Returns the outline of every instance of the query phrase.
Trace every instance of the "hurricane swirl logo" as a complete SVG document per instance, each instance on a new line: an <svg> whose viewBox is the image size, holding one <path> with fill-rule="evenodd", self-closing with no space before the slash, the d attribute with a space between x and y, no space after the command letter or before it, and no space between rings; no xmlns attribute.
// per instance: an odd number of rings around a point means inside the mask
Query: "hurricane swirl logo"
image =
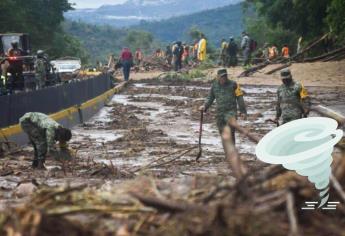
<svg viewBox="0 0 345 236"><path fill-rule="evenodd" d="M319 193L319 197L318 208L323 207L327 202L329 198L329 188L331 173L331 165L333 161L332 154L334 147L341 139L344 131L337 129L338 123L334 120L329 118L315 117L310 117L293 121L283 125L273 130L263 137L256 148L256 156L263 162L271 164L281 164L285 169L296 171L297 174L307 177L310 182L314 184Z"/></svg>

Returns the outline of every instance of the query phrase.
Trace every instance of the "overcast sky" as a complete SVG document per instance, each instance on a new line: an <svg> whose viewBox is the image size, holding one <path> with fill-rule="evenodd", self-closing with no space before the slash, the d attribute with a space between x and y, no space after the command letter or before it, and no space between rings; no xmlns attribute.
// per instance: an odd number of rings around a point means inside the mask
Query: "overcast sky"
<svg viewBox="0 0 345 236"><path fill-rule="evenodd" d="M120 4L126 2L126 0L69 0L69 2L73 3L77 3L76 4L75 8L97 8L103 5L108 4L114 5L116 4Z"/></svg>

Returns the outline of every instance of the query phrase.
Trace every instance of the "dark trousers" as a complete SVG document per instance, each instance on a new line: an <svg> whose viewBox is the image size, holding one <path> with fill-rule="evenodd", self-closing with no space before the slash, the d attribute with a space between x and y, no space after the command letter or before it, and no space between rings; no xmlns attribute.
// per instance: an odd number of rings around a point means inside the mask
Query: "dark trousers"
<svg viewBox="0 0 345 236"><path fill-rule="evenodd" d="M178 71L182 69L182 59L181 58L177 58L175 61L175 71Z"/></svg>
<svg viewBox="0 0 345 236"><path fill-rule="evenodd" d="M45 131L38 127L29 120L25 120L21 122L21 127L26 134L27 134L30 141L34 148L34 159L33 161L43 160L44 162L47 152L47 148L48 148L47 144L46 135Z"/></svg>
<svg viewBox="0 0 345 236"><path fill-rule="evenodd" d="M125 81L128 81L130 76L131 62L129 61L124 61L122 67L123 65L123 73Z"/></svg>
<svg viewBox="0 0 345 236"><path fill-rule="evenodd" d="M10 93L12 93L14 89L15 90L23 90L24 88L24 82L22 65L20 64L13 64L15 65L10 65L9 69L8 67L8 72L11 73L11 77L8 80L8 88Z"/></svg>
<svg viewBox="0 0 345 236"><path fill-rule="evenodd" d="M246 66L250 65L251 55L250 49L244 49L243 53L244 61L244 66Z"/></svg>

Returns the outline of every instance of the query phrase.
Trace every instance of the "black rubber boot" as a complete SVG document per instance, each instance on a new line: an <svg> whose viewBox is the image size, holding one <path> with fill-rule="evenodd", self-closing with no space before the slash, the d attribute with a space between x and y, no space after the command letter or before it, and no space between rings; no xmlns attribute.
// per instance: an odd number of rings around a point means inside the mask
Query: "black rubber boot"
<svg viewBox="0 0 345 236"><path fill-rule="evenodd" d="M38 166L38 160L36 159L34 159L32 163L32 167L35 168L39 167Z"/></svg>
<svg viewBox="0 0 345 236"><path fill-rule="evenodd" d="M42 160L38 160L38 162L37 169L42 170L46 170L44 163L46 161Z"/></svg>

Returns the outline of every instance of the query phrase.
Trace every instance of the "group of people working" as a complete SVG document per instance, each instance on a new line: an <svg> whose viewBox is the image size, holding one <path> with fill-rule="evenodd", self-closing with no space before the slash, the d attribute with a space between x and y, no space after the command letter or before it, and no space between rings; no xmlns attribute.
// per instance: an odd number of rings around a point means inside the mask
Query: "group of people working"
<svg viewBox="0 0 345 236"><path fill-rule="evenodd" d="M275 44L270 45L266 42L261 49L257 49L257 42L251 38L249 36L246 32L242 32L242 39L241 43L239 47L234 39L234 37L230 37L228 42L223 38L221 42L220 57L220 64L224 67L234 67L238 65L238 60L239 52L242 51L243 65L245 67L249 66L252 62L252 54L255 54L256 60L259 59L262 61L270 61L280 57L286 58L290 58L290 50L287 44L284 44L280 52Z"/></svg>
<svg viewBox="0 0 345 236"><path fill-rule="evenodd" d="M1 66L0 87L0 95L6 95L14 93L18 91L23 91L25 87L25 83L23 74L24 70L30 71L33 64L35 76L35 89L41 89L50 83L48 82L51 66L46 54L43 50L38 50L35 56L28 57L24 51L19 47L18 41L13 41L10 48L2 61L0 61Z"/></svg>
<svg viewBox="0 0 345 236"><path fill-rule="evenodd" d="M235 129L231 126L238 116L238 110L241 117L246 120L247 118L247 109L245 103L244 94L238 83L228 78L228 74L226 69L220 69L217 73L217 77L213 82L208 96L205 103L198 109L202 112L207 112L216 99L217 104L216 115L216 121L219 133L221 134L224 151L227 156L235 150ZM307 117L310 111L310 99L306 90L302 84L294 80L289 69L283 69L280 73L282 84L277 91L276 114L275 118L269 119L278 124L279 124L279 120L282 119L282 124L284 124L300 118ZM230 162L234 163L233 165L237 166L237 177L241 177L244 173L239 160L230 159Z"/></svg>
<svg viewBox="0 0 345 236"><path fill-rule="evenodd" d="M207 45L207 41L204 35L201 33L200 39L195 41L194 45L191 46L180 41L175 42L172 44L167 46L165 52L160 49L157 49L154 54L154 57L159 58L164 58L168 65L172 65L175 71L180 71L184 65L189 65L191 60L198 62L206 61ZM128 47L124 47L122 51L120 57L119 63L123 70L124 78L125 82L129 80L131 67L135 65L140 66L143 61L144 57L142 50L138 48L133 56L131 51Z"/></svg>
<svg viewBox="0 0 345 236"><path fill-rule="evenodd" d="M237 82L230 80L226 69L221 69L217 71L217 76L213 83L205 103L198 109L202 112L207 112L215 100L217 104L216 115L216 122L218 130L222 137L222 142L225 153L228 154L235 148L235 130L231 127L231 123L237 119L239 110L240 115L243 119L247 120L247 109L245 103L244 94ZM46 155L50 155L54 157L59 157L70 158L70 153L67 147L67 142L71 139L72 135L70 130L65 128L45 114L34 112L24 115L20 120L20 124L23 130L28 136L30 141L34 148L33 168L44 169ZM273 121L278 123L282 117L282 124L308 116L311 103L307 91L301 83L294 81L290 69L285 69L280 72L282 84L277 91L276 115ZM124 50L124 57L129 57L128 50ZM59 148L54 147L56 142L59 142ZM235 160L236 164L241 160Z"/></svg>
<svg viewBox="0 0 345 236"><path fill-rule="evenodd" d="M257 42L249 37L249 36L246 32L242 32L242 38L240 46L240 48L237 44L233 36L231 36L228 42L224 39L222 39L221 43L220 64L224 67L234 67L238 65L238 55L240 51L242 52L243 62L243 66L245 67L250 66L251 62L251 57L252 53L256 50L257 44Z"/></svg>
<svg viewBox="0 0 345 236"><path fill-rule="evenodd" d="M181 70L183 65L189 65L191 61L198 62L202 62L206 60L207 50L207 41L204 35L202 33L199 40L195 40L195 41L193 45L189 45L180 41L178 41L166 47L165 58L166 56L166 61L169 65L173 65L174 66L174 70L177 71Z"/></svg>

